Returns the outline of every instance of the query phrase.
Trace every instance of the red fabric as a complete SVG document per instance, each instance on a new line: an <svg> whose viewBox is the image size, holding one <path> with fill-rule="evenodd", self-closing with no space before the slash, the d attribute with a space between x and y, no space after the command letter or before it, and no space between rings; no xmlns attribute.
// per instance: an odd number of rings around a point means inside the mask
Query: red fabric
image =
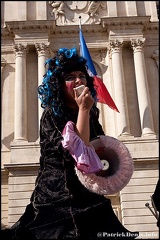
<svg viewBox="0 0 160 240"><path fill-rule="evenodd" d="M119 111L110 95L106 87L103 82L98 76L94 76L94 83L97 93L98 102L106 104L111 108L116 111L119 112Z"/></svg>

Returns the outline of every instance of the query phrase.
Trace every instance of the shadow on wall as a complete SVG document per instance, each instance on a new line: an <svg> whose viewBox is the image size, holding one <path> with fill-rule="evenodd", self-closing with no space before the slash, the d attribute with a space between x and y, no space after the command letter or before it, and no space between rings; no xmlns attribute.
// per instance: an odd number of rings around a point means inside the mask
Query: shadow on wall
<svg viewBox="0 0 160 240"><path fill-rule="evenodd" d="M147 106L144 112L143 119L143 129L148 128L150 129L152 126L150 126L150 122L149 115L149 113L150 115L149 110ZM151 131L154 131L152 128Z"/></svg>
<svg viewBox="0 0 160 240"><path fill-rule="evenodd" d="M1 144L5 145L4 146L10 150L10 144L12 140L13 142L14 136L14 132L11 133L11 134L5 137L1 140Z"/></svg>
<svg viewBox="0 0 160 240"><path fill-rule="evenodd" d="M1 82L1 93L3 93L4 87L4 83L7 78L8 78L8 82L9 81L12 81L7 77L9 77L10 73L15 72L14 66L13 68L10 64L9 65L3 57L1 60L2 62L2 60L5 61L6 64L4 66L2 71Z"/></svg>

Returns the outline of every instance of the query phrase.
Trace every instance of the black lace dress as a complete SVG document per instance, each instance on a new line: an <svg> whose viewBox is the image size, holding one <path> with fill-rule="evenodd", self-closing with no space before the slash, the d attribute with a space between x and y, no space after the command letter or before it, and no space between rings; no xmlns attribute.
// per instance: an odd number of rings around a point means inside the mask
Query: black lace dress
<svg viewBox="0 0 160 240"><path fill-rule="evenodd" d="M75 161L66 149L65 151L61 144L62 137L61 133L67 121L70 120L76 123L76 116L68 110L68 117L65 119L56 119L53 115L52 109L48 108L43 111L40 128L40 143L41 151L39 172L36 181L34 190L32 194L30 203L26 208L24 213L16 224L12 228L16 237L12 237L12 239L77 239L96 239L105 238L111 236L111 239L116 238L121 239L120 236L128 238L135 238L137 235L127 230L119 221L113 211L110 200L103 196L93 193L88 190L81 184L76 175L74 169ZM95 117L90 116L91 139L99 135L104 135L101 125Z"/></svg>

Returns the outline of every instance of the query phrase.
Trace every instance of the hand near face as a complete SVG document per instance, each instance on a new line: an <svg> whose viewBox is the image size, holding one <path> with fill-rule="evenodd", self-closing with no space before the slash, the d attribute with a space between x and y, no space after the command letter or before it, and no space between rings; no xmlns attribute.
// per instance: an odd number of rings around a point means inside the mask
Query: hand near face
<svg viewBox="0 0 160 240"><path fill-rule="evenodd" d="M85 87L80 96L78 96L76 91L74 88L75 100L79 108L79 110L84 110L82 111L90 110L92 108L94 101L93 97L92 97L88 87Z"/></svg>
<svg viewBox="0 0 160 240"><path fill-rule="evenodd" d="M76 107L78 104L79 110L88 111L92 108L94 101L94 100L92 97L88 87L87 86L87 81L86 77L84 73L80 71L75 71L70 73L65 76L65 85L67 89L66 95L68 96L68 100L70 99L70 104L72 101L72 106L74 105L73 102L76 103ZM83 90L80 95L80 93L78 93L82 86L85 88ZM69 101L67 101L68 104ZM77 90L75 89L78 88Z"/></svg>

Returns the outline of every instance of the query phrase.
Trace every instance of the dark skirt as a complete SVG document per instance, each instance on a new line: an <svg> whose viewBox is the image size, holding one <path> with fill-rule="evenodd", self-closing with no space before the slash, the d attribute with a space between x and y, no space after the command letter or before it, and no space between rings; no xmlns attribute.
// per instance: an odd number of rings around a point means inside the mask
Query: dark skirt
<svg viewBox="0 0 160 240"><path fill-rule="evenodd" d="M134 239L138 236L138 232L131 232L126 229L120 222L116 216L112 208L111 203L109 199L103 203L98 205L87 209L86 210L76 214L69 218L64 218L60 219L58 215L58 221L56 221L55 211L54 207L50 206L45 207L38 211L38 215L37 213L31 204L27 205L25 213L21 217L17 223L13 225L12 229L1 231L1 239L7 240L18 239L24 240L41 239L74 239L80 240L84 239L88 240L101 239ZM57 210L57 213L62 211Z"/></svg>

